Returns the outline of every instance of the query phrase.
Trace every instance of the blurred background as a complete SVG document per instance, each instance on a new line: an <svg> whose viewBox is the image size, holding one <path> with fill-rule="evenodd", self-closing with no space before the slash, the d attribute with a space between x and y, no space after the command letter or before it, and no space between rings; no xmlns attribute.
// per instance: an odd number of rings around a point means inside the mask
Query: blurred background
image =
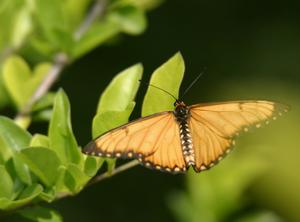
<svg viewBox="0 0 300 222"><path fill-rule="evenodd" d="M299 159L300 153L300 27L300 2L291 0L283 1L207 1L190 1L171 0L162 2L159 6L148 13L148 28L142 35L136 36L121 35L84 56L66 69L54 88L63 87L69 96L72 107L72 124L78 143L83 146L91 139L91 122L96 110L98 97L116 74L127 67L139 62L143 63L145 70L143 77L144 82L148 82L152 72L176 52L180 51L185 59L186 72L182 87L182 92L200 72L207 68L204 74L183 100L188 104L247 99L267 99L281 102L290 106L291 111L269 125L241 136L237 141L236 149L224 160L211 170L198 174L191 172L186 175L171 175L149 170L138 166L84 190L78 195L54 203L54 207L61 213L66 221L184 221L223 221L256 222L300 221L299 209L300 205L300 163ZM139 118L142 100L147 87L141 86L137 99L137 106L131 119ZM30 130L47 132L47 124L34 124Z"/></svg>

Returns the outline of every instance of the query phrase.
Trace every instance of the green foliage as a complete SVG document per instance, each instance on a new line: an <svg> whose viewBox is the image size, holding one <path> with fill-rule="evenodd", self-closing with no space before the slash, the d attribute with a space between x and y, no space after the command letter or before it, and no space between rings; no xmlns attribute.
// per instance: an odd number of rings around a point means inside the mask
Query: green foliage
<svg viewBox="0 0 300 222"><path fill-rule="evenodd" d="M67 96L61 89L57 94L56 99L55 97L53 112L51 120L49 126L49 138L50 148L53 149L64 164L73 163L78 164L82 164L82 157L75 138L72 131L71 122L70 105Z"/></svg>
<svg viewBox="0 0 300 222"><path fill-rule="evenodd" d="M53 185L55 183L57 175L58 175L58 167L59 167L61 163L58 157L55 152L47 148L39 147L31 147L25 149L21 151L21 156L23 160L27 165L31 171L32 172L37 176L44 185L49 187Z"/></svg>
<svg viewBox="0 0 300 222"><path fill-rule="evenodd" d="M23 108L35 91L45 77L51 66L51 64L47 63L39 64L32 72L24 60L20 57L16 56L13 56L6 60L3 66L3 78L7 89L11 97L15 103L19 110Z"/></svg>
<svg viewBox="0 0 300 222"><path fill-rule="evenodd" d="M184 75L185 66L184 65L184 61L180 53L177 53L165 63L155 70L151 77L150 84L160 88L168 92L177 98L178 98L180 85ZM175 100L171 96L164 92L160 90L153 87L149 87L146 94L144 99L142 111L142 115L144 116L163 111L170 110L174 110L174 105Z"/></svg>
<svg viewBox="0 0 300 222"><path fill-rule="evenodd" d="M72 59L76 59L82 56L88 52L92 49L104 43L115 36L120 32L120 28L119 25L114 22L108 21L96 21L90 28L77 42L72 49L71 54Z"/></svg>
<svg viewBox="0 0 300 222"><path fill-rule="evenodd" d="M89 26L86 19L89 15L91 6L102 1L80 0L76 1L68 0L35 0L31 1L9 0L2 0L0 4L0 17L4 18L0 22L0 108L14 106L19 115L14 120L0 116L0 210L11 210L43 200L51 202L62 195L72 195L78 193L98 171L106 160L108 167L108 172L112 172L116 161L83 155L73 133L71 121L71 109L67 95L61 89L56 93L50 92L45 94L37 100L32 100L43 81L56 69L57 61L52 59L58 54L63 54L67 56L67 63L72 62L99 46L104 44L122 33L137 35L145 31L147 24L145 13L156 0L149 0L141 2L129 1L109 1L101 6L103 12ZM125 70L116 76L101 96L96 114L93 120L92 132L94 137L112 128L127 122L135 106L134 100L139 86L139 81L142 76L143 68L140 63ZM56 211L39 207L33 207L17 211L20 216L31 221L63 221ZM48 135L37 134L31 135L27 130L32 121L49 121Z"/></svg>
<svg viewBox="0 0 300 222"><path fill-rule="evenodd" d="M139 85L139 81L142 77L143 68L141 64L137 64L128 68L120 73L113 79L109 85L102 94L99 101L96 114L93 120L92 134L94 138L111 129L121 125L127 122L133 109L135 105L134 99L136 95ZM107 160L109 172L113 169L115 164L115 160Z"/></svg>
<svg viewBox="0 0 300 222"><path fill-rule="evenodd" d="M31 221L42 222L61 222L63 221L60 215L54 210L42 207L35 207L28 209L24 209L19 212L19 216L20 214L22 217L27 219Z"/></svg>
<svg viewBox="0 0 300 222"><path fill-rule="evenodd" d="M63 90L59 90L56 95L50 94L44 97L33 106L33 111L37 112L53 107L49 128L48 135L37 134L33 136L10 119L5 117L0 117L0 150L1 154L0 171L1 176L0 191L0 209L12 209L39 199L51 202L61 193L77 194L97 172L105 160L108 164L108 173L113 171L115 164L115 160L86 156L82 154L74 136L71 124L71 112L69 100ZM93 120L92 133L94 137L127 122L135 106L135 97L142 77L143 69L142 64L136 64L117 74L102 94L99 100L96 114ZM19 57L11 57L5 63L4 76L11 96L20 110L30 97L41 80L43 71L48 65L39 65L33 73L25 62ZM183 74L183 60L180 54L176 55L154 72L151 83L167 89L177 97ZM23 210L18 213L29 220L32 215L41 213L41 218L47 214L54 218L56 214L46 209L40 208L34 208L30 210ZM158 91L148 89L144 103L144 111L150 108ZM165 103L156 103L156 109L164 109L167 102L169 108L174 103L173 98L166 96ZM173 80L171 85L169 76L165 73L173 73Z"/></svg>

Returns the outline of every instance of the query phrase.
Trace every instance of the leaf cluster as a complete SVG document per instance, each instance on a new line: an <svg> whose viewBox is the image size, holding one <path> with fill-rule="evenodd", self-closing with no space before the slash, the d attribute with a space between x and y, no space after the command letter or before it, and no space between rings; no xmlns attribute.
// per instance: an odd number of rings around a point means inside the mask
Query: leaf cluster
<svg viewBox="0 0 300 222"><path fill-rule="evenodd" d="M81 153L81 148L78 144L72 130L70 104L66 94L62 89L51 96L54 107L50 107L51 111L49 126L47 135L37 134L32 135L29 131L19 126L17 122L7 117L0 116L0 175L2 179L0 183L0 209L7 210L19 209L18 214L29 219L31 214L29 209L22 209L26 206L43 201L51 202L66 196L74 195L81 191L97 173L106 161L108 173L113 171L115 166L115 159L108 159L97 157L87 156ZM110 129L118 126L127 122L135 106L135 98L142 78L143 68L142 64L136 64L117 74L100 97L96 113L92 123L92 134L94 138ZM184 63L181 55L178 53L155 71L152 76L151 82L169 90L177 96L184 71ZM150 87L147 92L143 104L142 115L147 115L164 109L171 110L174 99L163 92L154 90ZM26 70L29 76L35 72L30 70L24 60L18 57L13 57L5 64L6 70ZM20 104L23 95L20 91L14 101L16 105ZM35 110L48 102L41 101L34 106ZM35 207L32 211L45 211L47 208ZM56 212L49 210L49 214L53 213L53 217L60 218ZM20 87L20 90L28 91Z"/></svg>

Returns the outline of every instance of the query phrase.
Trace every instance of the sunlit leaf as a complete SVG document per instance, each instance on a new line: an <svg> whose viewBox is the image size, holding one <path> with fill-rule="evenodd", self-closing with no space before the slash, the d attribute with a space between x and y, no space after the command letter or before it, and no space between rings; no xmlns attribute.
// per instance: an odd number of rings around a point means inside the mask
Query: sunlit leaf
<svg viewBox="0 0 300 222"><path fill-rule="evenodd" d="M6 198L10 199L13 194L13 181L11 177L8 173L6 169L5 170L5 166L1 165L0 166L0 198Z"/></svg>
<svg viewBox="0 0 300 222"><path fill-rule="evenodd" d="M49 129L48 133L50 141L50 148L54 150L63 163L67 165L69 163L82 164L82 155L79 148L78 148L76 140L72 130L71 121L71 113L69 101L66 95L62 89L56 94L54 105L52 117L50 122Z"/></svg>
<svg viewBox="0 0 300 222"><path fill-rule="evenodd" d="M30 140L31 140L31 136L28 132L21 128L17 125L10 119L6 117L0 116L0 155L3 161L7 161L9 158L13 157L13 162L15 170L18 176L23 182L27 184L31 184L31 179L29 171L26 165L20 160L16 154L19 151L29 146Z"/></svg>
<svg viewBox="0 0 300 222"><path fill-rule="evenodd" d="M27 63L20 57L16 56L12 56L4 62L3 72L3 76L6 88L7 88L9 93L19 109L21 109L29 100L41 82L44 78L50 68L50 63L45 63L39 64L32 73Z"/></svg>
<svg viewBox="0 0 300 222"><path fill-rule="evenodd" d="M134 100L139 86L139 81L142 76L143 68L141 64L137 64L123 71L116 76L102 94L100 98L96 114L93 120L93 126L92 130L93 138L111 129L127 122L133 109L135 104ZM113 169L115 164L115 159L108 162L108 167L111 171Z"/></svg>
<svg viewBox="0 0 300 222"><path fill-rule="evenodd" d="M174 97L178 98L180 86L182 80L184 75L185 66L184 65L184 61L180 53L176 53L175 55L162 65L154 71L151 77L150 84L155 85L153 86L159 87L173 95ZM142 115L144 116L163 111L172 110L174 109L174 105L175 99L171 96L164 92L160 90L150 86L148 89L143 102Z"/></svg>
<svg viewBox="0 0 300 222"><path fill-rule="evenodd" d="M102 165L104 162L104 158L100 158L91 156L87 156L85 162L84 169L84 173L90 177L92 177L96 174L98 170Z"/></svg>
<svg viewBox="0 0 300 222"><path fill-rule="evenodd" d="M90 177L85 174L81 170L77 165L73 164L69 164L67 167L65 175L65 184L69 189L72 193L78 193L84 186L90 178Z"/></svg>
<svg viewBox="0 0 300 222"><path fill-rule="evenodd" d="M0 147L0 151L5 158L6 159L11 156L11 150L18 151L28 146L30 142L31 138L31 136L28 132L21 128L17 125L10 119L6 117L2 116L0 116L0 142L1 146Z"/></svg>
<svg viewBox="0 0 300 222"><path fill-rule="evenodd" d="M27 164L30 170L39 178L42 183L49 187L51 187L55 182L57 178L58 173L58 169L61 163L55 152L50 149L41 147L31 147L25 149L21 151L23 161Z"/></svg>
<svg viewBox="0 0 300 222"><path fill-rule="evenodd" d="M7 90L4 83L3 76L2 67L0 63L0 109L8 105L10 101L9 94L7 91ZM1 64L1 60L0 62Z"/></svg>
<svg viewBox="0 0 300 222"><path fill-rule="evenodd" d="M108 16L109 20L114 22L119 25L123 32L134 35L141 34L146 28L147 23L146 20L145 14L143 10L136 7L129 5L125 5L127 6L120 7L116 9L111 11Z"/></svg>
<svg viewBox="0 0 300 222"><path fill-rule="evenodd" d="M29 6L24 6L18 13L15 18L14 24L12 32L12 37L11 41L13 46L16 48L20 47L28 35L31 31L33 27L31 15L31 10Z"/></svg>
<svg viewBox="0 0 300 222"><path fill-rule="evenodd" d="M140 82L142 76L143 68L141 64L137 64L128 68L116 75L116 76L111 82L107 88L105 89L100 98L97 110L97 113L102 113L108 111L123 111L127 109L133 102L139 86Z"/></svg>
<svg viewBox="0 0 300 222"><path fill-rule="evenodd" d="M85 34L74 45L72 51L72 58L78 58L82 56L94 48L102 44L120 32L120 27L119 25L114 23L115 22L104 21L100 21L102 22L95 22Z"/></svg>
<svg viewBox="0 0 300 222"><path fill-rule="evenodd" d="M30 147L44 147L49 148L49 138L47 136L40 134L34 134L30 142Z"/></svg>
<svg viewBox="0 0 300 222"><path fill-rule="evenodd" d="M105 132L106 132L111 129L121 125L125 123L128 119L130 115L134 108L134 102L132 102L132 103L126 110L122 111L107 111L99 114L94 117L93 122L93 138L95 138Z"/></svg>
<svg viewBox="0 0 300 222"><path fill-rule="evenodd" d="M19 197L18 200L12 200L5 198L0 198L0 209L13 209L21 206L32 201L34 199L41 193L43 189L41 185L37 184L32 184L34 185L29 186L25 189L24 190Z"/></svg>

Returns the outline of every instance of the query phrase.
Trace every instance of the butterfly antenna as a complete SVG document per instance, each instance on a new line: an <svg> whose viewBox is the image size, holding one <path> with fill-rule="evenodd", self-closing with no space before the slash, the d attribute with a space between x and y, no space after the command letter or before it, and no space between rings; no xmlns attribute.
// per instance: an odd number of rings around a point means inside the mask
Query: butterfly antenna
<svg viewBox="0 0 300 222"><path fill-rule="evenodd" d="M205 70L200 73L193 81L186 89L184 92L182 97L184 97L187 93L199 79L204 73L206 69L205 67Z"/></svg>
<svg viewBox="0 0 300 222"><path fill-rule="evenodd" d="M153 87L162 91L168 94L169 95L177 101L178 99L173 95L169 92L157 86L153 85L149 83L143 83L149 86ZM138 81L143 82L141 80Z"/></svg>

